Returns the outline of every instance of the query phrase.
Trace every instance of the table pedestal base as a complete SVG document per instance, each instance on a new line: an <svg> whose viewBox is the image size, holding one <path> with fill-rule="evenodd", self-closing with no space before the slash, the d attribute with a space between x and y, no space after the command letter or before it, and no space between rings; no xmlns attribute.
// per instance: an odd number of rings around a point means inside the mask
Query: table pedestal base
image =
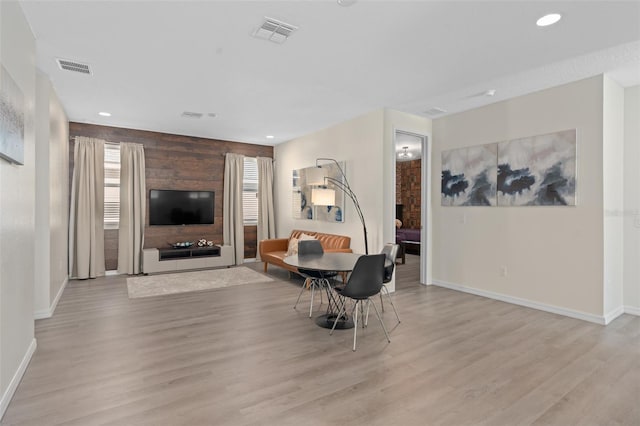
<svg viewBox="0 0 640 426"><path fill-rule="evenodd" d="M337 314L324 314L316 317L315 321L316 325L324 328L331 329L333 326ZM338 320L335 329L349 329L354 327L353 321L345 315L343 315L342 319Z"/></svg>

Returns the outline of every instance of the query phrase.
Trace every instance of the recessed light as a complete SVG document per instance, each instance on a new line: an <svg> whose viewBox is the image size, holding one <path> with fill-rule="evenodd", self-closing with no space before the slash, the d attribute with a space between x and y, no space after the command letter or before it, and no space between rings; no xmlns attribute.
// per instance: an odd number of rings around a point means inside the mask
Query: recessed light
<svg viewBox="0 0 640 426"><path fill-rule="evenodd" d="M556 23L561 19L561 15L556 13L551 13L553 14L548 14L540 18L536 21L537 26L543 27L552 25Z"/></svg>
<svg viewBox="0 0 640 426"><path fill-rule="evenodd" d="M344 7L348 7L353 5L358 0L337 0L337 4Z"/></svg>
<svg viewBox="0 0 640 426"><path fill-rule="evenodd" d="M98 113L100 116L109 117L112 115L112 114L108 112L100 112Z"/></svg>
<svg viewBox="0 0 640 426"><path fill-rule="evenodd" d="M274 139L274 136L272 135L267 135L266 138L269 139Z"/></svg>
<svg viewBox="0 0 640 426"><path fill-rule="evenodd" d="M483 92L483 94L484 96L491 97L495 96L496 92L496 90L494 89L490 89Z"/></svg>

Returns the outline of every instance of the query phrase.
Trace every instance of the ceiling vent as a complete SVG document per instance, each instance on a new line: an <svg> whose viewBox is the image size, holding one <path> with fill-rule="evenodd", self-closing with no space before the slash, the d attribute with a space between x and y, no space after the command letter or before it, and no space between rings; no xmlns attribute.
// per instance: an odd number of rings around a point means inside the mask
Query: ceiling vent
<svg viewBox="0 0 640 426"><path fill-rule="evenodd" d="M92 75L92 72L89 65L81 63L74 61L57 58L56 60L60 69L75 72Z"/></svg>
<svg viewBox="0 0 640 426"><path fill-rule="evenodd" d="M193 112L186 111L182 113L182 117L199 119L203 117L203 113Z"/></svg>
<svg viewBox="0 0 640 426"><path fill-rule="evenodd" d="M265 20L259 28L253 32L253 36L257 38L264 39L279 44L284 43L294 31L298 29L298 27L271 18L265 17Z"/></svg>
<svg viewBox="0 0 640 426"><path fill-rule="evenodd" d="M434 116L442 114L448 112L442 108L434 107L425 111L426 114L430 116Z"/></svg>

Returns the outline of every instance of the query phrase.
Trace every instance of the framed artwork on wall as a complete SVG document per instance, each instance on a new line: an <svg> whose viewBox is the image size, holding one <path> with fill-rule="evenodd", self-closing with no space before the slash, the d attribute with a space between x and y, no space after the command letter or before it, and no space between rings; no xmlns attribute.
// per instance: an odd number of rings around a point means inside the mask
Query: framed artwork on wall
<svg viewBox="0 0 640 426"><path fill-rule="evenodd" d="M498 144L498 173L497 177L498 193L498 206L538 206L565 205L572 206L576 205L576 129L557 132L512 140Z"/></svg>
<svg viewBox="0 0 640 426"><path fill-rule="evenodd" d="M24 165L24 126L25 122L24 95L18 86L4 66L0 65L0 157L12 163Z"/></svg>
<svg viewBox="0 0 640 426"><path fill-rule="evenodd" d="M310 174L318 170L317 166L308 168L294 169L292 173L292 214L294 219L311 220L315 220L329 222L344 222L344 214L345 196L343 191L334 187L332 183L328 182L321 186L309 184ZM335 201L333 205L314 205L312 202L312 189L316 189L320 188L335 189ZM342 182L343 178L341 172L335 164L324 164L322 167L324 173L329 177ZM344 162L340 162L340 167L345 171L345 166Z"/></svg>
<svg viewBox="0 0 640 426"><path fill-rule="evenodd" d="M496 192L497 184L496 180L497 144L493 143L445 151L442 152L442 168L441 205L446 206L496 206Z"/></svg>
<svg viewBox="0 0 640 426"><path fill-rule="evenodd" d="M576 206L576 128L502 142L442 151L441 206Z"/></svg>

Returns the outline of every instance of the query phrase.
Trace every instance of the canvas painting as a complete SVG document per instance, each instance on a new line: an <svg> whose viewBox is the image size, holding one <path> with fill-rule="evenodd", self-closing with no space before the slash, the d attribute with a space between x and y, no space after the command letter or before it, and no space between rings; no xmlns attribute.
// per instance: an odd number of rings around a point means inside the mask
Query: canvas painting
<svg viewBox="0 0 640 426"><path fill-rule="evenodd" d="M498 205L505 206L576 205L576 129L559 132L518 139L499 143L498 148L498 173L497 177Z"/></svg>
<svg viewBox="0 0 640 426"><path fill-rule="evenodd" d="M24 101L24 97L19 87L4 67L0 65L0 157L13 163L24 164L24 122L25 118Z"/></svg>
<svg viewBox="0 0 640 426"><path fill-rule="evenodd" d="M305 169L295 169L293 172L293 183L292 206L293 219L297 219L314 220L313 209L311 205L311 188L307 184L306 174Z"/></svg>
<svg viewBox="0 0 640 426"><path fill-rule="evenodd" d="M294 219L315 220L333 222L344 222L344 217L343 212L345 200L344 192L336 187L332 183L327 183L326 188L335 189L335 205L331 206L326 206L314 205L311 203L313 186L309 185L307 178L308 170L317 168L315 167L306 168L293 170L292 179L292 211ZM336 164L323 164L322 168L326 170L327 176L342 182L342 175ZM340 166L344 170L344 162L340 162Z"/></svg>
<svg viewBox="0 0 640 426"><path fill-rule="evenodd" d="M495 206L497 183L496 179L497 149L497 144L493 143L459 149L442 151L441 205L446 206Z"/></svg>

